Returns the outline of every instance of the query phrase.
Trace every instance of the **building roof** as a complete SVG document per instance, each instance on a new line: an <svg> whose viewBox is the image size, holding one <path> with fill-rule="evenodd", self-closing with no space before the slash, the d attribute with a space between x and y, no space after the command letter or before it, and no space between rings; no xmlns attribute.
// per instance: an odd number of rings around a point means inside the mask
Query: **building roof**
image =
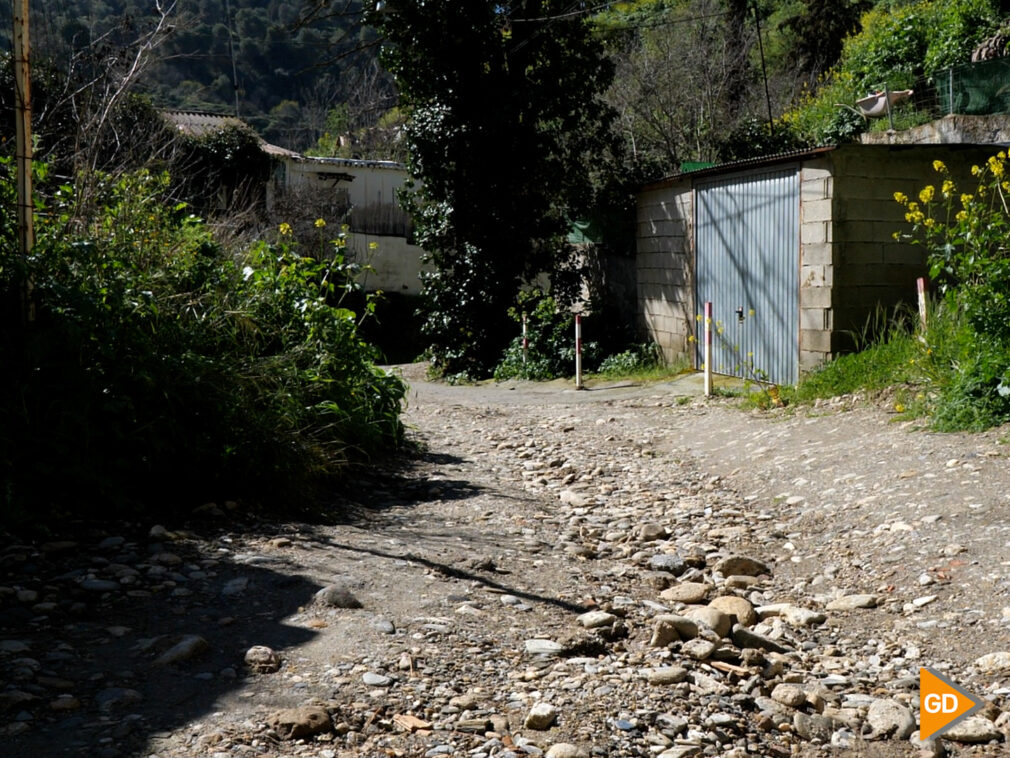
<svg viewBox="0 0 1010 758"><path fill-rule="evenodd" d="M193 111L173 110L163 110L161 115L181 133L193 137L202 137L208 134L231 127L239 127L254 131L247 123L234 116ZM257 136L261 148L266 154L277 157L299 157L298 153L266 142Z"/></svg>
<svg viewBox="0 0 1010 758"><path fill-rule="evenodd" d="M406 165L397 161L377 160L353 159L333 157L327 157L295 155L297 162L311 163L330 166L338 166L352 168L376 168L406 171Z"/></svg>
<svg viewBox="0 0 1010 758"><path fill-rule="evenodd" d="M750 168L757 168L796 161L814 157L836 150L836 144L818 147L791 151L768 156L755 157L692 170L678 172L646 184L641 189L646 190L659 189L670 186L680 179L687 177L700 177L718 175Z"/></svg>

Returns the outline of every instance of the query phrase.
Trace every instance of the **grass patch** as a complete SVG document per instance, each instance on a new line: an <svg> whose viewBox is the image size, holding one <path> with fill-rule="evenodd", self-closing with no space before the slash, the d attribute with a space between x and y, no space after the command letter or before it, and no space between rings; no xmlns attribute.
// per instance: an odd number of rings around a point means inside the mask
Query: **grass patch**
<svg viewBox="0 0 1010 758"><path fill-rule="evenodd" d="M918 315L906 310L899 310L887 317L877 313L855 340L860 351L840 356L805 377L795 386L773 387L751 394L745 401L748 406L765 408L780 404L811 404L818 400L857 393L886 394L893 410L903 419L924 418L931 428L940 431L979 431L1010 421L1010 346L992 337L977 333L962 311L942 302L930 305L926 331L918 327ZM771 402L776 391L782 403Z"/></svg>

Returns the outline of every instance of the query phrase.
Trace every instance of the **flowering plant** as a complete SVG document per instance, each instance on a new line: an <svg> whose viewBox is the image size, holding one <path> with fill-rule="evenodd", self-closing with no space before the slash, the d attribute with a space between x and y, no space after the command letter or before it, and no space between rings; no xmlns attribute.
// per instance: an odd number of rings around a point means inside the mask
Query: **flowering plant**
<svg viewBox="0 0 1010 758"><path fill-rule="evenodd" d="M976 331L1002 340L1010 338L1010 182L1006 177L1007 153L1001 151L983 164L972 166L972 175L979 180L973 193L959 192L945 164L939 160L933 161L933 168L939 176L938 186L931 184L922 188L915 200L898 191L893 198L906 209L905 219L911 226L910 232L894 234L896 239L904 239L927 247L930 276L951 303L961 309Z"/></svg>

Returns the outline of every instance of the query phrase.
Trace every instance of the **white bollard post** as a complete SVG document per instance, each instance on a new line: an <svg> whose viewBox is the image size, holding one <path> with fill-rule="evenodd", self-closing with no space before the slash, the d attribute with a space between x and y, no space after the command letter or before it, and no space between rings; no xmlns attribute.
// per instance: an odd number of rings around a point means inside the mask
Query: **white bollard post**
<svg viewBox="0 0 1010 758"><path fill-rule="evenodd" d="M582 376L582 344L581 321L581 315L575 315L575 369L576 373L575 380L575 388L579 390L583 389Z"/></svg>
<svg viewBox="0 0 1010 758"><path fill-rule="evenodd" d="M704 354L704 395L707 397L711 395L712 385L712 301L706 301L704 308L704 329L705 333Z"/></svg>
<svg viewBox="0 0 1010 758"><path fill-rule="evenodd" d="M917 280L918 307L922 331L926 332L927 322L926 285L925 278L919 277Z"/></svg>

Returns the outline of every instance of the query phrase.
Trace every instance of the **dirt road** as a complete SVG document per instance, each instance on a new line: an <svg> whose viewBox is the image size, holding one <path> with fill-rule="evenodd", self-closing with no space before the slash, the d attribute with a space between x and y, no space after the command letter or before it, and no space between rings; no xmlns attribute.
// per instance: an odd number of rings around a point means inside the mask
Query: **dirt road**
<svg viewBox="0 0 1010 758"><path fill-rule="evenodd" d="M919 755L910 738L917 727L919 666L936 668L994 705L928 750L967 755L1003 755L1009 717L1001 715L1010 695L1010 485L1004 429L980 435L937 435L895 422L886 409L849 402L763 413L742 411L731 401L680 396L676 385L622 386L576 393L562 384L450 387L424 382L421 367L403 368L412 385L405 419L418 450L412 461L370 469L334 500L344 515L337 523L279 523L255 518L240 505L201 508L187 524L126 524L47 544L4 545L0 573L0 755L181 756L590 756Z"/></svg>

